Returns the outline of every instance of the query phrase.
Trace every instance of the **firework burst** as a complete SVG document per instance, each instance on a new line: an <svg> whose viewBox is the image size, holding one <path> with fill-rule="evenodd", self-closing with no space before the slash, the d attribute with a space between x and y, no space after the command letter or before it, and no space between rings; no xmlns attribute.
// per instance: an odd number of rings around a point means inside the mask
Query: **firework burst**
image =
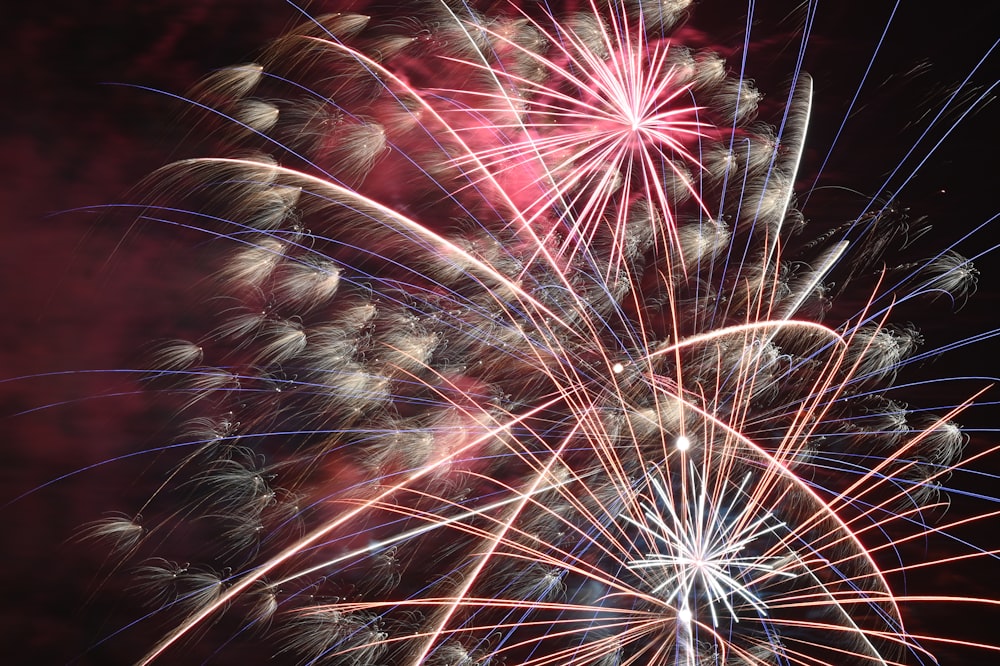
<svg viewBox="0 0 1000 666"><path fill-rule="evenodd" d="M920 342L915 329L890 323L894 301L945 294L960 300L974 287L975 268L952 251L921 263L886 269L887 237L905 234L908 221L890 202L816 229L797 209L793 192L813 96L809 77L797 74L776 129L756 122L761 95L714 52L686 46L686 2L581 2L578 7L426 5L411 20L347 13L311 16L252 63L217 71L189 96L230 152L170 165L152 176L139 219L201 229L229 243L216 284L217 326L199 339L164 344L149 382L181 396L191 426L176 445L185 455L143 506L94 524L91 532L138 562L137 583L171 627L140 663L155 663L221 615L241 617L240 633L270 632L281 656L311 664L731 665L932 663L933 638L908 633L901 609L910 599L896 589L884 564L899 545L925 536L941 482L957 466L965 435L952 421L965 405L918 418L886 394ZM836 322L826 320L848 285L866 301Z"/></svg>

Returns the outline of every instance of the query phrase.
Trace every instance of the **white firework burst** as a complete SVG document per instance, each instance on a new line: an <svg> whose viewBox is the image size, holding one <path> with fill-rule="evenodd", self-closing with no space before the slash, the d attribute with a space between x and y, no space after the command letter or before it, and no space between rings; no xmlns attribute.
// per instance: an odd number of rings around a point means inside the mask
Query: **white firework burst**
<svg viewBox="0 0 1000 666"><path fill-rule="evenodd" d="M678 606L678 618L686 625L694 619L693 609L702 605L698 599L703 599L709 610L712 626L718 628L720 620L717 605L721 605L735 623L740 621L736 605L748 604L760 616L767 616L766 604L754 590L761 581L776 575L795 577L795 572L784 570L783 557L750 554L747 548L786 527L764 508L759 518L753 496L747 489L751 479L748 473L732 492L710 493L709 487L691 461L688 476L680 482L683 494L677 502L668 488L668 482L659 470L651 470L648 481L653 496L640 504L645 520L641 522L627 515L621 518L640 530L647 549L642 557L628 562L627 566L637 572L666 603Z"/></svg>

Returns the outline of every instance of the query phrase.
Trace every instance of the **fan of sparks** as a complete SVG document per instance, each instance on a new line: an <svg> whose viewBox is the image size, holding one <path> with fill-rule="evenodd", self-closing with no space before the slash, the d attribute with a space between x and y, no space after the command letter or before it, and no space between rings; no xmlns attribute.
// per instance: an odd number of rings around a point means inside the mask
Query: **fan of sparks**
<svg viewBox="0 0 1000 666"><path fill-rule="evenodd" d="M173 377L196 417L183 444L188 454L141 511L147 524L115 517L94 528L132 554L184 553L145 561L140 577L178 624L142 661L151 663L221 613L245 613L247 623L281 637L279 653L310 663L365 665L887 664L931 659L902 625L898 599L880 569L898 543L925 535L922 517L963 444L951 411L912 427L902 406L884 396L916 335L890 324L874 277L869 304L845 323L827 325L831 281L853 248L819 229L803 243L792 191L812 95L807 77L797 79L780 132L752 122L760 95L715 54L686 49L677 23L687 3L595 3L564 15L499 6L490 15L435 5L424 24L341 13L312 19L271 47L259 63L219 71L191 96L234 145L233 156L188 160L155 174L156 195L142 217L206 229L233 246L218 281L223 322L198 341L169 343L159 357L157 381ZM910 292L942 288L939 266L907 277ZM197 537L205 523L219 526L210 546ZM975 275L962 259L948 273ZM889 212L879 212L874 226L894 224Z"/></svg>

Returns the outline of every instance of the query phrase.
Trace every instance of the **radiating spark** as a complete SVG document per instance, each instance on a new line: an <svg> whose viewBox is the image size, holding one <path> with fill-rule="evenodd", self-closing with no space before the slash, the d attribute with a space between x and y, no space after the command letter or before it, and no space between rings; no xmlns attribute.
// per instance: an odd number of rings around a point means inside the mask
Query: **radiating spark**
<svg viewBox="0 0 1000 666"><path fill-rule="evenodd" d="M642 573L654 585L652 593L663 596L666 603L678 603L682 613L690 619L699 603L699 593L707 595L707 603L714 627L719 627L719 615L716 603L721 602L734 622L741 620L733 599L738 597L750 605L761 616L767 616L766 605L752 589L754 573L795 577L793 572L779 570L781 559L741 554L753 541L786 527L769 514L756 518L750 513L756 509L746 488L751 476L746 475L730 497L724 492L710 498L707 483L697 471L693 461L689 461L689 483L683 487L690 494L678 499L669 490L659 470L651 470L648 481L655 496L640 505L647 521L641 522L624 514L622 519L640 529L649 548L642 558L629 561L627 566Z"/></svg>

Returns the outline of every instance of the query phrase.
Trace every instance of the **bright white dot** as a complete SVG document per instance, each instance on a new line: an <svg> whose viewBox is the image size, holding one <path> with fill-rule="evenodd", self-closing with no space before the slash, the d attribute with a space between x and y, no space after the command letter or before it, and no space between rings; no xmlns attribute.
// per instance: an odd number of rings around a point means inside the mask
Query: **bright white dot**
<svg viewBox="0 0 1000 666"><path fill-rule="evenodd" d="M689 624L693 619L693 615L691 610L687 608L681 608L678 612L678 621L684 624Z"/></svg>
<svg viewBox="0 0 1000 666"><path fill-rule="evenodd" d="M624 368L623 364L619 362L620 363L616 363L612 366L612 370L615 374L619 374L623 372Z"/></svg>
<svg viewBox="0 0 1000 666"><path fill-rule="evenodd" d="M690 439L682 435L677 438L675 444L677 449L681 451L685 451L689 449L691 445Z"/></svg>

